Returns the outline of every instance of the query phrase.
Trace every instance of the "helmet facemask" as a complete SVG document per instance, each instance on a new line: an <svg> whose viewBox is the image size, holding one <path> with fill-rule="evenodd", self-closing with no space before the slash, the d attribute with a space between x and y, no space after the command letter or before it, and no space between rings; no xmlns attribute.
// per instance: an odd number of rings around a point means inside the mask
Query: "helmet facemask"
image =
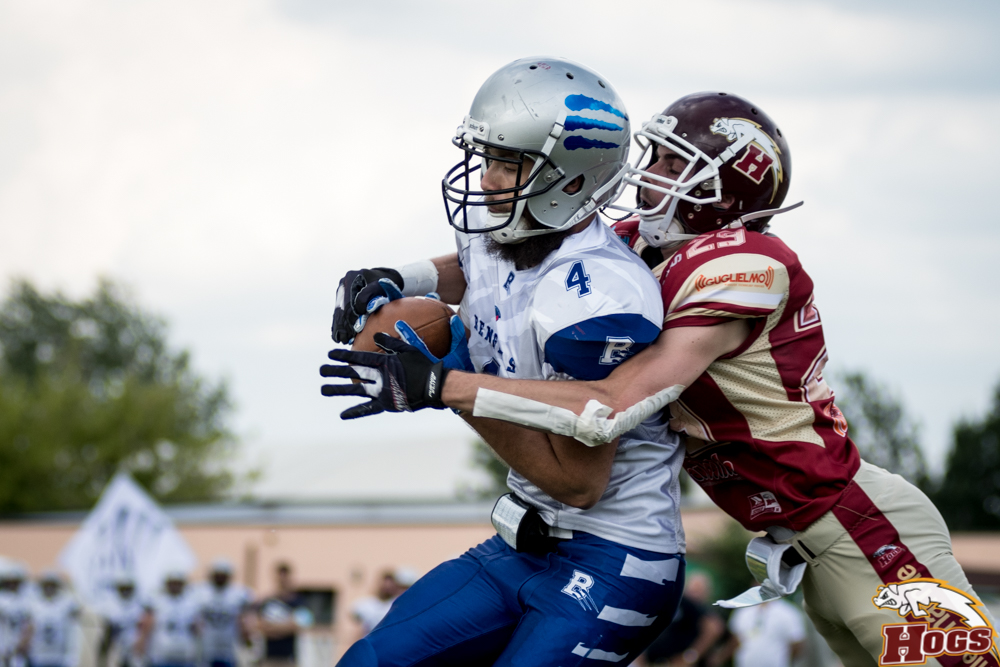
<svg viewBox="0 0 1000 667"><path fill-rule="evenodd" d="M630 185L636 188L636 207L632 208L619 203L613 203L607 207L640 216L639 232L649 245L660 247L695 238L699 234L688 229L678 215L677 208L680 201L691 203L699 210L701 206L716 204L722 200L722 186L717 162L676 132L677 118L657 114L633 136L641 150L633 166L629 165L617 193L619 197L625 187ZM657 147L665 147L686 164L676 179L652 173L649 169L657 160ZM662 194L662 199L652 208L646 207L640 197L642 188Z"/></svg>
<svg viewBox="0 0 1000 667"><path fill-rule="evenodd" d="M452 140L452 144L464 151L465 158L448 171L442 184L447 214L451 225L463 233L489 233L500 243L520 242L531 236L558 231L562 228L529 229L523 217L526 204L529 199L549 192L565 179L565 173L550 160L548 153L552 148L547 144L539 151L521 149L488 141L484 138L489 132L488 125L467 117ZM478 171L480 180L493 161L518 165L514 187L497 190L472 189L472 178ZM483 220L470 220L468 207L485 207L512 204L510 213L494 213L486 209Z"/></svg>

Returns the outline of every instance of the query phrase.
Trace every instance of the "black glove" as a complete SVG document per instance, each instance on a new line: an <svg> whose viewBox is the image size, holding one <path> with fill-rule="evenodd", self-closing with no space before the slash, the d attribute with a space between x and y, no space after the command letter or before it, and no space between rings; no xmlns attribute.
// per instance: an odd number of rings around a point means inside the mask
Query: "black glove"
<svg viewBox="0 0 1000 667"><path fill-rule="evenodd" d="M444 409L440 394L448 371L441 361L432 362L416 347L382 333L376 333L372 339L386 354L336 349L329 352L329 359L351 365L323 365L320 369L320 376L359 379L360 383L322 385L321 391L324 396L369 396L372 400L341 412L341 419L352 419L384 412L407 412L427 408Z"/></svg>
<svg viewBox="0 0 1000 667"><path fill-rule="evenodd" d="M350 344L357 333L361 331L368 315L389 301L402 298L403 280L398 271L390 268L376 268L347 272L338 287L332 327L332 337L335 342L342 344Z"/></svg>

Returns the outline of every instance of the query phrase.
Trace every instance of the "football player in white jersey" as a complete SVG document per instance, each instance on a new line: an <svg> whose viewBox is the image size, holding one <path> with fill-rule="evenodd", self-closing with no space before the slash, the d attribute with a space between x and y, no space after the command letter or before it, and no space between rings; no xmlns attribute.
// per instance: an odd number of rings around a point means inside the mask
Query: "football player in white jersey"
<svg viewBox="0 0 1000 667"><path fill-rule="evenodd" d="M348 344L372 311L393 298L436 291L445 302L462 305L453 321L452 351L443 359L433 358L412 329L400 322L396 328L412 346L377 332L374 339L388 355L334 350L329 357L354 366L323 366L322 375L363 380L360 384L326 385L324 395L366 395L372 400L343 412L343 418L442 406L438 389L452 368L523 379L598 379L657 338L662 318L658 287L646 267L598 219L597 210L614 193L628 154L629 122L623 103L606 79L586 67L556 57L522 59L500 69L483 84L453 141L465 158L446 175L443 186L449 220L456 231L458 253L404 267L350 272L341 283L334 323L334 340ZM381 623L343 656L342 665L481 664L554 665L596 660L628 663L670 622L682 588L684 539L680 525L678 473L682 458L676 440L657 416L607 445L588 449L567 438L461 414L511 468L508 494L499 500L492 516L498 535L427 574L397 600Z"/></svg>
<svg viewBox="0 0 1000 667"><path fill-rule="evenodd" d="M202 663L208 667L236 667L236 647L238 641L247 639L245 623L252 595L246 587L231 582L234 567L228 560L220 558L212 562L209 571L209 579L199 592L199 623L201 635L202 655Z"/></svg>
<svg viewBox="0 0 1000 667"><path fill-rule="evenodd" d="M29 616L29 596L26 582L28 571L21 563L6 561L0 568L0 666L5 667L16 667L25 663L27 647L25 632Z"/></svg>
<svg viewBox="0 0 1000 667"><path fill-rule="evenodd" d="M28 628L29 641L28 655L30 667L76 667L79 661L80 631L79 623L80 607L70 592L66 590L59 574L53 571L46 571L39 578L39 594L33 597L29 605L30 613Z"/></svg>
<svg viewBox="0 0 1000 667"><path fill-rule="evenodd" d="M101 611L105 624L104 638L101 643L100 652L102 658L109 667L139 667L143 661L142 656L137 651L140 624L146 608L137 594L135 580L131 575L122 573L115 578L113 593L106 599Z"/></svg>
<svg viewBox="0 0 1000 667"><path fill-rule="evenodd" d="M140 646L146 648L151 667L195 667L198 659L198 599L187 587L187 577L184 572L174 571L167 574L165 578L164 590L150 599L140 632Z"/></svg>

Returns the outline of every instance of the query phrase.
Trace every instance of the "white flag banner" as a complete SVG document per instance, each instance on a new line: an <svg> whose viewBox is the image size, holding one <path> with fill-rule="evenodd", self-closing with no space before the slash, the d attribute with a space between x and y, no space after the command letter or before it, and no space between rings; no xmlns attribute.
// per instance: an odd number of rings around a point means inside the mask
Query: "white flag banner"
<svg viewBox="0 0 1000 667"><path fill-rule="evenodd" d="M107 487L96 505L59 557L59 563L69 574L79 595L88 603L97 603L112 585L115 577L127 573L135 578L140 591L150 593L159 588L167 571L191 572L196 565L196 556L164 512L128 474L119 473Z"/></svg>

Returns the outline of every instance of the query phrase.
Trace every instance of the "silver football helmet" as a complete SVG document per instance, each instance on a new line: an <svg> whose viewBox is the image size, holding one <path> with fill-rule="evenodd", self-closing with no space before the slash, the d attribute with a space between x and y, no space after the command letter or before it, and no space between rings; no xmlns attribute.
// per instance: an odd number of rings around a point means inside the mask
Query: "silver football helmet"
<svg viewBox="0 0 1000 667"><path fill-rule="evenodd" d="M566 230L591 215L611 199L625 170L630 138L630 122L621 98L606 80L593 70L562 58L534 57L518 60L498 70L482 85L452 143L466 153L464 159L447 172L442 184L447 215L452 226L465 233L489 233L500 243L518 243L532 236ZM486 192L471 181L476 171L482 175L493 160L517 165L517 187ZM510 213L493 214L486 206L511 203ZM567 193L565 188L582 176L581 188ZM539 225L533 225L525 217L526 212ZM502 153L486 154L489 148Z"/></svg>

